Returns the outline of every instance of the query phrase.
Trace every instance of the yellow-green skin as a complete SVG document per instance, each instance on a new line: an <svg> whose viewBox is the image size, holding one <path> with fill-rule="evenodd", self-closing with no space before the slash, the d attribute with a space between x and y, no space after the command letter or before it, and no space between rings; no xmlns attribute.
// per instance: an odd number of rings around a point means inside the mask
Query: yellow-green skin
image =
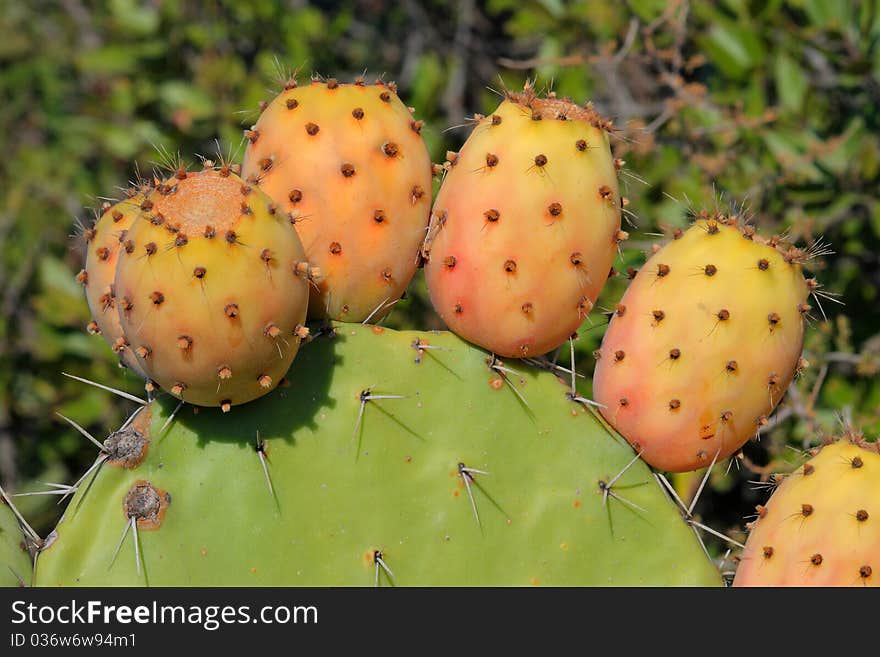
<svg viewBox="0 0 880 657"><path fill-rule="evenodd" d="M753 238L748 240L738 226L700 219L679 238L668 243L649 259L626 291L604 337L594 375L594 396L606 420L642 454L642 458L659 470L690 471L730 456L754 435L780 401L794 375L801 355L805 319L801 316L809 291L799 265L787 262L782 252Z"/></svg>
<svg viewBox="0 0 880 657"><path fill-rule="evenodd" d="M31 584L32 572L32 565L31 558L26 549L23 535L15 516L4 500L0 497L0 587L27 586Z"/></svg>
<svg viewBox="0 0 880 657"><path fill-rule="evenodd" d="M759 517L753 524L734 579L734 586L880 586L880 457L876 444L863 446L845 439L824 447L802 467L784 479L772 495L765 508L759 507Z"/></svg>
<svg viewBox="0 0 880 657"><path fill-rule="evenodd" d="M129 344L125 341L116 306L114 279L120 252L132 247L128 231L140 211L140 205L146 196L146 191L140 191L121 201L107 207L91 229L86 232L86 258L84 267L77 278L84 286L88 305L97 329L120 359L123 364L142 378L149 378L138 362Z"/></svg>
<svg viewBox="0 0 880 657"><path fill-rule="evenodd" d="M283 90L265 109L253 128L245 132L249 139L241 175L257 184L286 212L292 213L309 261L322 269L322 280L312 290L308 317L360 322L368 318L374 322L384 317L404 292L417 267L419 247L425 235L431 203L432 163L418 123L389 84L340 84L331 80Z"/></svg>
<svg viewBox="0 0 880 657"><path fill-rule="evenodd" d="M538 99L528 93L509 96L490 116L481 119L449 167L433 208L426 244L426 278L433 306L452 332L503 357L526 357L544 354L563 343L584 321L606 281L617 250L621 213L616 171L607 136L596 114L560 99Z"/></svg>
<svg viewBox="0 0 880 657"><path fill-rule="evenodd" d="M297 273L297 265L306 261L301 243L287 219L273 209L271 199L233 174L210 169L164 182L150 198L152 204L129 229L128 237L134 242L134 251L121 257L116 274L117 309L124 334L140 365L157 384L182 400L204 406L220 406L225 410L265 394L279 383L296 355L301 339L296 330L305 320L308 298L308 279Z"/></svg>

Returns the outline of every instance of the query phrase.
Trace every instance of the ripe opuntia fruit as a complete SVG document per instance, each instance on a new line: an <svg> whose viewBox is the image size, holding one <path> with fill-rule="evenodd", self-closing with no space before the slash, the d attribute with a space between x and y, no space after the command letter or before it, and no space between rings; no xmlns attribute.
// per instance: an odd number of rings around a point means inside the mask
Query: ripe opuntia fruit
<svg viewBox="0 0 880 657"><path fill-rule="evenodd" d="M673 471L693 470L735 453L764 423L782 397L799 367L805 366L801 353L809 287L799 263L806 257L799 249L781 247L776 238L764 242L749 227L740 227L735 218L720 217L697 220L693 226L656 252L637 274L616 309L602 343L594 376L594 395L604 417L656 468Z"/></svg>
<svg viewBox="0 0 880 657"><path fill-rule="evenodd" d="M87 300L92 317L88 330L103 336L124 365L143 378L148 378L123 335L116 306L114 279L120 252L133 249L133 242L128 236L128 231L139 212L148 192L147 188L137 189L132 188L128 197L114 204L106 203L102 206L103 213L92 226L85 230L86 258L84 267L77 276L77 280L84 286Z"/></svg>
<svg viewBox="0 0 880 657"><path fill-rule="evenodd" d="M799 469L783 479L765 506L757 506L757 519L750 525L750 533L734 579L734 586L877 586L880 582L880 456L877 445L866 443L853 435L824 447Z"/></svg>
<svg viewBox="0 0 880 657"><path fill-rule="evenodd" d="M462 337L497 354L510 357L537 356L558 346L576 330L592 308L607 277L620 241L626 237L620 230L621 204L615 167L604 122L590 106L582 107L556 97L538 98L528 86L523 93L510 93L492 115L478 118L474 129L459 153L450 155L447 171L435 203L423 252L428 287L434 307L450 329Z"/></svg>
<svg viewBox="0 0 880 657"><path fill-rule="evenodd" d="M362 79L354 84L341 84L332 79L298 88L293 81L266 107L256 124L245 132L248 142L241 175L270 195L284 211L290 213L310 261L321 268L324 277L310 299L309 317L327 317L352 322L381 319L405 290L417 267L419 246L424 237L430 209L432 186L432 164L420 132L422 124L398 98L393 84L364 85Z"/></svg>
<svg viewBox="0 0 880 657"><path fill-rule="evenodd" d="M124 336L148 377L183 401L206 406L220 406L225 410L255 398L274 388L288 369L306 332L303 325L307 308L309 277L314 275L294 229L266 195L223 167L189 174L182 170L158 187L142 204L142 213L127 233L132 246L120 259L115 279L116 301Z"/></svg>

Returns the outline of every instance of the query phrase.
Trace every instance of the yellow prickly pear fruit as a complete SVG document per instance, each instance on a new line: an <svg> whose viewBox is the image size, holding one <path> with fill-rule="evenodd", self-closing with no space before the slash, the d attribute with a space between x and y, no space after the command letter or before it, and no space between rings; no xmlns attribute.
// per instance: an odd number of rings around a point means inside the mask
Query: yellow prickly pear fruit
<svg viewBox="0 0 880 657"><path fill-rule="evenodd" d="M809 287L800 264L807 256L801 250L782 246L776 238L764 242L751 228L740 226L735 217L719 216L697 220L692 227L657 251L637 274L616 309L602 343L594 376L594 395L605 418L641 453L644 460L660 470L691 471L733 454L765 423L800 367L806 366L801 356Z"/></svg>
<svg viewBox="0 0 880 657"><path fill-rule="evenodd" d="M750 533L734 579L734 586L877 586L880 582L880 456L877 443L866 443L855 435L821 448L807 463L783 479L765 506L758 506L758 518L750 525Z"/></svg>
<svg viewBox="0 0 880 657"><path fill-rule="evenodd" d="M191 174L181 171L160 186L141 204L142 213L127 232L133 246L121 257L115 277L116 305L124 335L140 365L153 381L184 401L205 406L220 406L224 410L263 395L276 386L290 366L307 331L303 328L308 302L309 277L317 273L308 264L298 236L267 195L224 168Z"/></svg>

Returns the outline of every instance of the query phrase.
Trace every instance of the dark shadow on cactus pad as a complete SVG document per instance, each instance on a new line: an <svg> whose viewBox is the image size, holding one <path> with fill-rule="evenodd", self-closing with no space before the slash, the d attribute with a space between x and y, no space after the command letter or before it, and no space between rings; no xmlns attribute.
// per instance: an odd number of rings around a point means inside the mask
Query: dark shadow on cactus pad
<svg viewBox="0 0 880 657"><path fill-rule="evenodd" d="M301 347L286 376L287 381L268 394L254 401L233 407L227 414L216 408L202 408L194 415L192 406L184 405L179 411L174 421L195 432L201 447L211 441L232 442L253 447L258 430L261 439L267 441L280 439L292 444L301 428L317 429L315 418L323 410L335 408L337 402L328 395L333 375L343 363L343 357L336 353L336 342L346 339L344 335L331 333L320 335ZM177 401L172 399L163 402L164 417L176 407Z"/></svg>

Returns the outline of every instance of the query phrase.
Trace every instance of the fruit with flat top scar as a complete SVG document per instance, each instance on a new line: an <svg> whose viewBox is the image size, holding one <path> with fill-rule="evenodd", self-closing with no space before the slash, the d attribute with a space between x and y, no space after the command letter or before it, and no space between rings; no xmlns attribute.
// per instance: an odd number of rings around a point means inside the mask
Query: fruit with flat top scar
<svg viewBox="0 0 880 657"><path fill-rule="evenodd" d="M607 130L610 126L588 105L584 107L554 96L540 98L527 86L523 93L511 93L490 116L477 118L473 131L459 153L449 155L445 176L436 200L423 249L427 282L433 306L453 333L504 357L535 357L558 347L577 329L590 312L604 284L618 248L626 233L620 230L621 200Z"/></svg>
<svg viewBox="0 0 880 657"><path fill-rule="evenodd" d="M877 443L867 443L858 436L851 434L815 451L809 461L784 478L750 527L750 531L734 580L734 586L880 586L880 456Z"/></svg>
<svg viewBox="0 0 880 657"><path fill-rule="evenodd" d="M600 349L594 376L594 395L604 417L639 451L647 462L659 469L673 471L695 470L732 455L764 425L798 370L806 365L801 356L809 290L801 269L807 254L782 246L778 240L763 240L750 228L739 226L735 217L720 216L698 219L692 227L654 253L634 278L619 304L626 311L613 314Z"/></svg>
<svg viewBox="0 0 880 657"><path fill-rule="evenodd" d="M354 322L383 319L404 292L417 267L419 246L424 236L430 208L432 188L432 164L421 132L422 124L401 101L392 82L342 84L332 79L299 86L292 82L264 109L257 123L244 133L248 140L242 171L244 178L263 189L293 221L303 243L308 259L323 270L323 279L312 291L309 310L310 318L330 318Z"/></svg>
<svg viewBox="0 0 880 657"><path fill-rule="evenodd" d="M116 305L124 337L150 380L184 401L205 406L220 406L224 411L260 396L275 387L291 365L302 339L310 281L319 273L307 263L298 236L285 217L278 213L270 198L225 168L189 173L182 171L158 186L147 199L148 205L127 233L133 249L122 254L115 275Z"/></svg>

